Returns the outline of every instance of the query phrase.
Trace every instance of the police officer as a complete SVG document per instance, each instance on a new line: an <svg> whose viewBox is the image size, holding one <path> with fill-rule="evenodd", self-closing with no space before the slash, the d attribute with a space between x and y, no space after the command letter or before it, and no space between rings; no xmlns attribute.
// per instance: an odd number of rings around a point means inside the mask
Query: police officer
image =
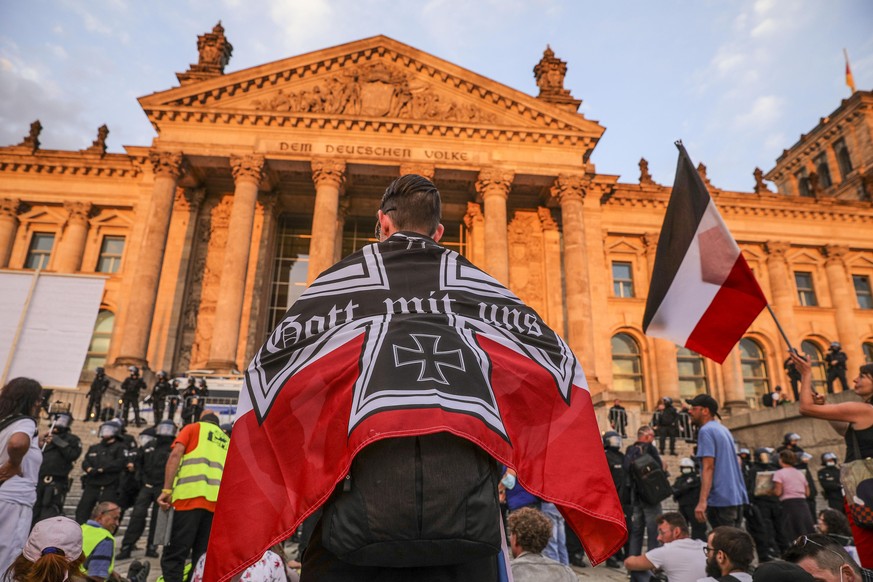
<svg viewBox="0 0 873 582"><path fill-rule="evenodd" d="M828 393L834 393L833 386L834 380L839 379L843 391L848 391L848 386L846 374L847 364L847 355L841 350L841 346L839 342L832 342L828 351L825 357L827 364L827 389Z"/></svg>
<svg viewBox="0 0 873 582"><path fill-rule="evenodd" d="M813 456L805 452L798 453L798 461L796 468L801 471L805 475L809 488L809 495L807 498L807 503L814 524L817 520L816 499L818 492L815 480L809 468L808 463L812 460Z"/></svg>
<svg viewBox="0 0 873 582"><path fill-rule="evenodd" d="M125 467L120 476L119 480L118 503L122 510L122 518L127 509L133 506L142 486L137 469L141 455L141 449L155 438L155 427L146 428L135 438L123 428L119 438L125 445Z"/></svg>
<svg viewBox="0 0 873 582"><path fill-rule="evenodd" d="M162 420L167 397L171 395L173 390L168 378L167 372L163 371L159 371L157 375L157 381L153 389L151 396L151 401L153 408L154 423L157 424Z"/></svg>
<svg viewBox="0 0 873 582"><path fill-rule="evenodd" d="M666 441L669 437L669 455L675 455L675 443L678 432L679 413L673 405L673 399L665 396L662 400L664 406L657 418L657 423L655 427L659 438L659 443L658 447L661 455L666 454Z"/></svg>
<svg viewBox="0 0 873 582"><path fill-rule="evenodd" d="M75 462L82 453L81 439L70 431L73 419L70 413L59 413L55 419L53 428L40 439L40 443L44 448L37 486L37 499L33 513L33 524L43 519L63 515L64 502L70 487L69 476Z"/></svg>
<svg viewBox="0 0 873 582"><path fill-rule="evenodd" d="M122 419L125 424L128 420L128 413L131 406L133 407L135 416L135 422L138 427L142 422L139 409L139 400L140 392L146 388L145 382L139 377L139 369L135 366L129 366L129 377L125 379L122 385L122 402L123 406Z"/></svg>
<svg viewBox="0 0 873 582"><path fill-rule="evenodd" d="M624 455L621 451L622 438L616 431L607 431L603 436L603 445L608 465L623 508L628 528L630 528L629 519L630 492L626 488L627 479L624 470ZM606 566L613 568L620 568L625 555L625 548L621 548L612 556L607 559Z"/></svg>
<svg viewBox="0 0 873 582"><path fill-rule="evenodd" d="M176 425L170 420L163 420L154 428L154 437L141 446L137 469L137 475L141 484L141 488L135 500L129 524L122 541L119 559L128 559L145 528L148 509L152 508L146 552L146 557L158 557L157 547L153 540L158 513L157 499L160 495L164 479L165 468L171 451L171 447L176 434Z"/></svg>
<svg viewBox="0 0 873 582"><path fill-rule="evenodd" d="M788 548L790 541L786 539L782 526L781 507L778 498L769 493L773 490L757 491L760 495L755 495L760 473L771 476L778 468L775 451L772 447L761 447L755 449L747 483L749 492L749 498L753 507L757 510L764 532L764 536L769 542L766 549L760 548L758 553L768 557L777 557ZM767 480L762 474L762 482ZM764 557L760 561L767 561Z"/></svg>
<svg viewBox="0 0 873 582"><path fill-rule="evenodd" d="M93 508L99 501L115 501L118 494L120 476L126 465L125 445L119 438L120 427L118 423L111 421L102 424L97 433L102 441L89 447L82 464L84 474L82 478L83 486L82 496L76 510L76 519L80 524L86 522L90 516Z"/></svg>
<svg viewBox="0 0 873 582"><path fill-rule="evenodd" d="M672 483L673 499L678 503L679 511L688 523L691 529L691 538L706 541L706 524L698 521L695 517L695 509L699 501L701 482L700 476L694 462L691 458L686 457L681 459L679 464L680 474Z"/></svg>
<svg viewBox="0 0 873 582"><path fill-rule="evenodd" d="M782 450L790 450L798 456L804 452L803 448L798 444L802 437L796 433L786 433L783 438L783 442L781 446L777 447L776 452L777 456Z"/></svg>
<svg viewBox="0 0 873 582"><path fill-rule="evenodd" d="M90 421L98 422L100 419L100 414L102 410L102 398L110 384L109 380L105 375L104 367L97 367L95 376L91 384L88 394L88 401L85 418L85 422Z"/></svg>
<svg viewBox="0 0 873 582"><path fill-rule="evenodd" d="M840 471L837 460L837 456L832 452L824 452L821 457L821 467L818 471L817 476L822 489L822 495L827 501L829 507L838 511L844 514L844 497L842 487L840 480Z"/></svg>
<svg viewBox="0 0 873 582"><path fill-rule="evenodd" d="M179 381L175 378L171 384L171 389L168 395L168 401L167 420L174 420L175 414L180 402L179 391Z"/></svg>
<svg viewBox="0 0 873 582"><path fill-rule="evenodd" d="M184 407L182 413L183 426L196 422L198 422L203 409L203 399L202 390L197 387L195 378L189 377L187 386L182 395L184 402ZM205 388L205 381L202 380L203 384ZM208 388L206 392L208 395Z"/></svg>

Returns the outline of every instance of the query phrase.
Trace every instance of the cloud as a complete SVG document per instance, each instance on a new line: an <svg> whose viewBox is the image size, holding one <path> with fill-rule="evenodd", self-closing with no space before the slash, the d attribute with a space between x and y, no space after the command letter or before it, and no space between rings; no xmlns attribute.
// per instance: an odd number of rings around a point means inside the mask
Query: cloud
<svg viewBox="0 0 873 582"><path fill-rule="evenodd" d="M748 126L765 127L772 126L781 117L785 102L783 98L773 95L764 95L756 98L751 107L747 112L736 116L736 123L742 126Z"/></svg>
<svg viewBox="0 0 873 582"><path fill-rule="evenodd" d="M304 2L290 2L286 0L272 0L268 10L270 17L276 26L280 27L282 34L281 39L287 50L293 51L324 35L335 20L334 11L329 0L308 0Z"/></svg>

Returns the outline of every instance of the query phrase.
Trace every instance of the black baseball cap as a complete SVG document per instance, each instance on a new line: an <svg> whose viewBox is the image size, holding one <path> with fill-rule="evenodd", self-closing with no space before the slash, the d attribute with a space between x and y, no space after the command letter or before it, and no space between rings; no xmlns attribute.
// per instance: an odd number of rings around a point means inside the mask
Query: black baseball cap
<svg viewBox="0 0 873 582"><path fill-rule="evenodd" d="M707 394L700 394L690 399L685 399L685 402L692 406L700 406L709 409L714 416L721 418L718 412L719 404L713 397Z"/></svg>
<svg viewBox="0 0 873 582"><path fill-rule="evenodd" d="M753 574L752 578L754 582L813 582L815 579L812 575L796 564L780 560L776 560L760 564Z"/></svg>

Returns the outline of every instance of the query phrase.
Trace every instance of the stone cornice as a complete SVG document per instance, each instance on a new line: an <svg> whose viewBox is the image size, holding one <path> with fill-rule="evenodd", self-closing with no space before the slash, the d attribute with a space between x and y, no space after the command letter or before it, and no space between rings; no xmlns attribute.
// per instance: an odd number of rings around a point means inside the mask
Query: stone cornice
<svg viewBox="0 0 873 582"><path fill-rule="evenodd" d="M134 178L140 175L141 170L136 157L123 154L107 154L103 157L85 153L41 150L37 153L32 155L22 155L0 148L0 173L13 173L116 178Z"/></svg>

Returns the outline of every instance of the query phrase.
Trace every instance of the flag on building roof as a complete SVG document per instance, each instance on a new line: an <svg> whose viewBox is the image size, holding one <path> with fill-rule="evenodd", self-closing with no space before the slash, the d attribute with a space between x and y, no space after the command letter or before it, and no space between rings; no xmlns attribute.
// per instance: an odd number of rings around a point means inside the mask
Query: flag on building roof
<svg viewBox="0 0 873 582"><path fill-rule="evenodd" d="M679 156L674 184L657 246L656 257L644 316L643 329L647 335L670 340L721 363L768 303L751 270L718 211L706 187L681 143L677 143Z"/></svg>
<svg viewBox="0 0 873 582"><path fill-rule="evenodd" d="M852 94L856 93L856 88L852 73L850 66L848 55L846 49L844 49L845 65L845 80L846 84L850 89Z"/></svg>
<svg viewBox="0 0 873 582"><path fill-rule="evenodd" d="M226 580L260 558L266 548L292 535L300 523L327 500L359 451L380 439L448 432L475 443L498 461L516 470L519 483L532 493L557 505L595 563L605 560L625 543L626 521L607 465L587 383L580 363L564 341L510 291L456 253L424 237L398 233L386 241L364 247L321 274L291 308L248 367L220 490L207 556L206 580Z"/></svg>

